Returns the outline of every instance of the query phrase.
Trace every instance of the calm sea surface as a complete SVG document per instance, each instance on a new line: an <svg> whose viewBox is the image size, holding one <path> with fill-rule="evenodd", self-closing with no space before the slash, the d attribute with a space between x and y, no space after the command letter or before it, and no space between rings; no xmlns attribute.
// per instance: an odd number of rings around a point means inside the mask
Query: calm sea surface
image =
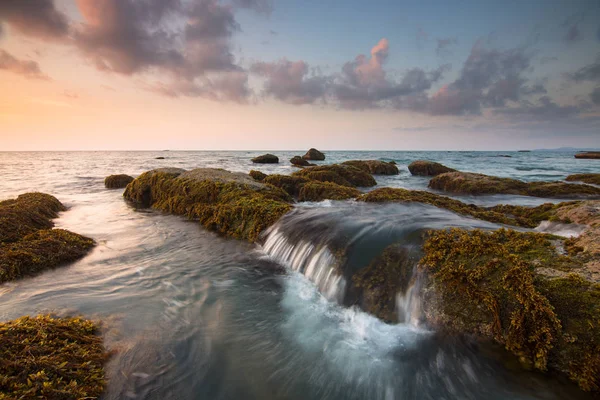
<svg viewBox="0 0 600 400"><path fill-rule="evenodd" d="M92 237L99 243L88 256L76 263L26 280L0 285L0 321L35 313L79 314L104 321L104 335L107 346L118 351L107 366L109 382L106 399L569 399L587 398L568 383L508 368L503 356L470 343L443 338L407 317L419 293L401 295L405 322L391 326L345 303L345 277L331 273L336 258L326 250L328 243L347 241L348 270L362 269L390 243L401 243L414 249L418 257L420 231L453 226L494 229L500 226L463 217L434 207L417 204L373 205L330 201L302 204L265 234L260 245L224 239L182 218L132 207L122 199L122 190L106 190L103 177L121 172L135 176L154 168L166 166L185 168L210 167L246 172L254 168L267 173L289 174L295 170L286 160L301 152L273 152L283 161L277 165L253 165L249 159L265 152L164 152L0 152L0 201L34 190L52 194L70 208L56 220L56 226ZM426 190L428 178L412 177L405 166L417 159L435 160L457 169L525 180L560 180L573 173L600 172L600 160L576 160L571 153L531 152L326 152L328 163L357 159L394 160L402 170L399 176L377 177L378 185ZM515 196L461 197L463 201L487 205L502 203L537 205L549 200Z"/></svg>

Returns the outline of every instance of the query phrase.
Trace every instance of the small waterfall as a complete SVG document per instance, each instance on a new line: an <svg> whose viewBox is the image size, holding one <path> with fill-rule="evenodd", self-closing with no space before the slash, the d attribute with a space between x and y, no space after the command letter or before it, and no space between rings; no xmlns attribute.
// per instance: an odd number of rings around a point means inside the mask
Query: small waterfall
<svg viewBox="0 0 600 400"><path fill-rule="evenodd" d="M418 327L421 323L422 319L420 289L421 291L421 276L416 265L413 270L413 274L411 280L411 282L404 293L398 293L396 297L396 307L398 314L398 321L404 323Z"/></svg>
<svg viewBox="0 0 600 400"><path fill-rule="evenodd" d="M337 260L325 244L316 245L305 240L301 240L294 242L275 225L267 232L265 241L263 245L263 249L274 261L303 274L316 285L326 298L334 301L341 302L345 293L346 283L345 279L336 270Z"/></svg>

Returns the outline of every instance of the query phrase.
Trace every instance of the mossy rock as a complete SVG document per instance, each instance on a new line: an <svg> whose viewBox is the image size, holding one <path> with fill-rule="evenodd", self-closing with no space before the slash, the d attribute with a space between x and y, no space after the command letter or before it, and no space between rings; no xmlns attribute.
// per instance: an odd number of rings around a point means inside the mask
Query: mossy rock
<svg viewBox="0 0 600 400"><path fill-rule="evenodd" d="M99 326L94 322L79 318L60 318L49 315L41 315L36 317L22 317L12 321L0 323L0 399L59 399L70 400L99 398L106 384L103 365L109 356L103 346L102 339L99 335Z"/></svg>
<svg viewBox="0 0 600 400"><path fill-rule="evenodd" d="M255 170L251 170L249 173L250 176L255 180L259 182L262 182L267 176L268 175L263 173L263 172Z"/></svg>
<svg viewBox="0 0 600 400"><path fill-rule="evenodd" d="M333 164L329 165L307 167L293 173L292 175L304 177L310 180L314 180L324 182L332 182L343 186L356 187L371 187L377 184L375 180L371 174L351 165L345 165Z"/></svg>
<svg viewBox="0 0 600 400"><path fill-rule="evenodd" d="M6 282L38 274L43 271L73 262L85 256L95 244L93 240L84 236L61 229L43 229L30 234L15 242L0 245L0 284Z"/></svg>
<svg viewBox="0 0 600 400"><path fill-rule="evenodd" d="M564 180L569 181L571 181L582 182L590 184L600 185L600 174L598 173L589 173L587 174L578 174L570 175Z"/></svg>
<svg viewBox="0 0 600 400"><path fill-rule="evenodd" d="M0 244L14 242L29 234L41 229L48 229L54 226L51 219L56 218L59 212L67 210L60 201L51 195L36 192L23 194L19 196L15 199L7 200L0 202Z"/></svg>
<svg viewBox="0 0 600 400"><path fill-rule="evenodd" d="M290 163L296 166L301 167L309 166L313 166L315 165L308 162L308 161L303 158L299 156L294 156L294 157L290 159Z"/></svg>
<svg viewBox="0 0 600 400"><path fill-rule="evenodd" d="M321 161L325 160L325 155L321 152L314 148L310 148L307 152L302 158L306 160L314 160Z"/></svg>
<svg viewBox="0 0 600 400"><path fill-rule="evenodd" d="M350 165L354 167L358 168L368 173L375 175L399 175L399 170L395 164L378 160L351 160L342 163L342 165Z"/></svg>
<svg viewBox="0 0 600 400"><path fill-rule="evenodd" d="M557 220L556 211L562 207L578 203L574 202L561 203L557 204L548 203L535 207L529 207L506 205L502 205L486 208L471 204L466 204L451 198L433 193L424 191L409 190L400 188L380 188L364 194L356 200L361 201L375 203L388 202L415 202L428 204L460 214L491 222L533 228L539 225L539 223L545 220Z"/></svg>
<svg viewBox="0 0 600 400"><path fill-rule="evenodd" d="M455 172L456 170L445 166L439 163L430 161L422 160L418 160L409 164L408 169L412 175L421 176L434 176L450 172Z"/></svg>
<svg viewBox="0 0 600 400"><path fill-rule="evenodd" d="M424 245L425 254L419 265L429 275L429 282L424 290L423 305L428 321L439 329L462 334L473 334L480 338L496 341L518 357L524 364L543 371L550 369L564 372L584 390L600 390L600 285L583 280L578 274L584 263L582 257L566 256L559 253L552 242L558 238L538 233L525 233L502 229L495 232L452 230L431 232ZM547 269L557 270L556 277L549 277Z"/></svg>
<svg viewBox="0 0 600 400"><path fill-rule="evenodd" d="M588 196L600 196L600 188L587 185L569 184L562 182L525 182L509 178L502 178L480 174L461 172L451 172L438 175L432 178L429 184L430 188L451 193L462 194L480 195L485 194L508 194L529 196L562 198Z"/></svg>
<svg viewBox="0 0 600 400"><path fill-rule="evenodd" d="M395 244L388 247L366 267L352 276L353 288L357 295L362 309L387 322L394 323L398 322L398 311L396 307L396 297L398 293L405 293L410 283L414 266L417 260L413 259L408 248Z"/></svg>
<svg viewBox="0 0 600 400"><path fill-rule="evenodd" d="M298 201L322 201L327 199L334 200L344 200L358 197L361 193L360 191L354 188L343 186L329 182L316 182L312 181L304 184L301 187L298 194Z"/></svg>
<svg viewBox="0 0 600 400"><path fill-rule="evenodd" d="M104 184L106 188L112 189L116 189L125 188L130 182L134 180L134 178L128 175L122 174L117 175L111 175L105 178Z"/></svg>
<svg viewBox="0 0 600 400"><path fill-rule="evenodd" d="M264 179L264 183L280 188L291 196L295 197L299 196L301 188L305 183L309 182L309 179L303 177L297 176L283 175L277 174L273 174L268 176Z"/></svg>
<svg viewBox="0 0 600 400"><path fill-rule="evenodd" d="M197 221L206 228L229 237L254 241L258 239L259 234L291 209L291 197L282 189L253 180L248 174L234 173L220 169L202 168L190 171L156 170L146 172L132 182L125 191L124 196L128 200L164 211L184 216Z"/></svg>
<svg viewBox="0 0 600 400"><path fill-rule="evenodd" d="M600 159L600 152L592 151L588 152L583 152L575 154L575 156L574 157L578 159Z"/></svg>
<svg viewBox="0 0 600 400"><path fill-rule="evenodd" d="M279 163L279 158L276 156L272 154L263 154L265 155L258 156L250 160L254 163Z"/></svg>

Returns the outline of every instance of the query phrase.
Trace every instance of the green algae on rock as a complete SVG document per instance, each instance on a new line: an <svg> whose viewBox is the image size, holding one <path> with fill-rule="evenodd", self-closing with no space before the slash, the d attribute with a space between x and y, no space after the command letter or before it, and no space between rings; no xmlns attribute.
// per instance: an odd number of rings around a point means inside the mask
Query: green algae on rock
<svg viewBox="0 0 600 400"><path fill-rule="evenodd" d="M332 200L344 200L358 197L361 193L360 191L354 188L343 186L329 182L318 182L312 181L303 184L300 189L298 195L298 201L322 201L327 199Z"/></svg>
<svg viewBox="0 0 600 400"><path fill-rule="evenodd" d="M106 188L112 189L116 189L125 188L130 182L134 180L134 178L128 175L122 174L116 175L111 175L105 178L104 183Z"/></svg>
<svg viewBox="0 0 600 400"><path fill-rule="evenodd" d="M428 321L438 328L461 334L473 334L484 339L494 340L519 357L522 362L543 371L549 368L565 373L585 390L600 390L600 318L599 285L582 279L579 270L585 267L583 258L563 255L558 252L552 242L557 238L543 234L518 232L502 229L495 232L452 230L431 232L424 245L425 254L419 265L428 275L429 281L423 292L423 307ZM550 277L543 269L555 269L561 272L558 278Z"/></svg>
<svg viewBox="0 0 600 400"><path fill-rule="evenodd" d="M268 175L263 173L263 172L255 170L251 170L249 173L250 176L255 180L260 182L264 180L267 176Z"/></svg>
<svg viewBox="0 0 600 400"><path fill-rule="evenodd" d="M588 173L586 174L578 174L570 175L564 180L569 181L584 182L584 183L600 185L600 173Z"/></svg>
<svg viewBox="0 0 600 400"><path fill-rule="evenodd" d="M67 400L86 399L97 399L101 394L105 385L105 376L103 366L108 356L102 344L102 339L98 334L99 326L91 321L78 318L60 318L49 315L43 315L35 317L24 317L8 322L0 322L0 399L63 399Z"/></svg>
<svg viewBox="0 0 600 400"><path fill-rule="evenodd" d="M128 186L124 194L125 198L141 205L184 216L200 222L205 228L233 238L255 241L261 232L276 221L291 209L290 196L280 188L255 181L248 174L230 172L223 169L201 168L189 171L174 169L162 169L149 171L141 175Z"/></svg>
<svg viewBox="0 0 600 400"><path fill-rule="evenodd" d="M445 166L439 163L431 161L423 160L417 160L408 165L408 169L412 175L421 176L434 176L449 172L455 172L456 170Z"/></svg>
<svg viewBox="0 0 600 400"><path fill-rule="evenodd" d="M353 166L373 175L398 175L399 171L395 164L388 162L377 160L350 160L342 163L342 165L348 165Z"/></svg>
<svg viewBox="0 0 600 400"><path fill-rule="evenodd" d="M300 190L305 183L309 182L309 179L300 176L288 175L273 174L268 176L264 179L264 183L269 184L282 189L291 196L296 197L300 194Z"/></svg>
<svg viewBox="0 0 600 400"><path fill-rule="evenodd" d="M509 178L502 178L480 174L464 172L450 172L435 176L429 183L429 187L433 189L452 193L477 195L488 194L506 194L530 196L543 197L560 197L558 198L585 196L600 196L600 188L587 185L569 184L562 182L525 182Z"/></svg>
<svg viewBox="0 0 600 400"><path fill-rule="evenodd" d="M299 171L294 172L291 176L298 176L313 180L324 182L331 182L339 185L351 187L371 187L377 184L375 180L371 174L361 169L351 165L331 164L333 165L329 165L306 167Z"/></svg>

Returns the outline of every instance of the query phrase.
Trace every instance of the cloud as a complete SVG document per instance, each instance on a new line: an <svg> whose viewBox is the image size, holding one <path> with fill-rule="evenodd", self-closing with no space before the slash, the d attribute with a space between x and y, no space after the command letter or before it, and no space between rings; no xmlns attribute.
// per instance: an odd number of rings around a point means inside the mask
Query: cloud
<svg viewBox="0 0 600 400"><path fill-rule="evenodd" d="M273 8L272 1L268 0L233 0L233 4L241 8L252 9L260 13L269 14L272 12Z"/></svg>
<svg viewBox="0 0 600 400"><path fill-rule="evenodd" d="M20 60L4 50L0 49L0 70L9 71L23 76L27 78L34 79L41 79L45 80L50 79L42 73L39 66L37 62L28 60Z"/></svg>
<svg viewBox="0 0 600 400"><path fill-rule="evenodd" d="M581 68L574 72L566 74L568 78L576 82L595 81L600 81L600 53L595 62L592 63Z"/></svg>
<svg viewBox="0 0 600 400"><path fill-rule="evenodd" d="M594 89L590 96L592 102L597 105L600 105L600 86Z"/></svg>
<svg viewBox="0 0 600 400"><path fill-rule="evenodd" d="M436 53L439 56L447 56L451 55L451 52L449 48L453 45L457 44L457 39L455 38L438 38L437 40Z"/></svg>
<svg viewBox="0 0 600 400"><path fill-rule="evenodd" d="M216 77L205 77L194 81L186 80L174 80L168 83L160 82L146 85L145 89L161 95L174 98L183 97L200 97L218 101L234 101L240 103L246 103L250 94L248 86L248 74L242 71L234 71L224 73Z"/></svg>
<svg viewBox="0 0 600 400"><path fill-rule="evenodd" d="M252 65L251 70L253 73L266 78L264 93L285 102L293 104L309 104L323 98L327 89L328 78L310 72L308 64L303 61L296 61L294 62L284 59L272 63L260 62Z"/></svg>
<svg viewBox="0 0 600 400"><path fill-rule="evenodd" d="M53 0L2 0L0 3L0 22L5 22L9 24L11 28L25 35L37 37L45 39L56 39L64 37L69 33L69 25L67 17L55 7Z"/></svg>
<svg viewBox="0 0 600 400"><path fill-rule="evenodd" d="M509 115L512 117L516 117L539 120L547 120L562 119L576 115L580 113L584 107L572 105L561 106L556 103L548 96L542 96L535 104L527 101L522 102L518 107L513 107L496 110L495 112L500 114Z"/></svg>
<svg viewBox="0 0 600 400"><path fill-rule="evenodd" d="M577 42L583 39L583 35L579 27L584 18L584 13L572 15L566 18L562 24L562 27L567 29L563 36L563 40L568 43L572 43Z"/></svg>

